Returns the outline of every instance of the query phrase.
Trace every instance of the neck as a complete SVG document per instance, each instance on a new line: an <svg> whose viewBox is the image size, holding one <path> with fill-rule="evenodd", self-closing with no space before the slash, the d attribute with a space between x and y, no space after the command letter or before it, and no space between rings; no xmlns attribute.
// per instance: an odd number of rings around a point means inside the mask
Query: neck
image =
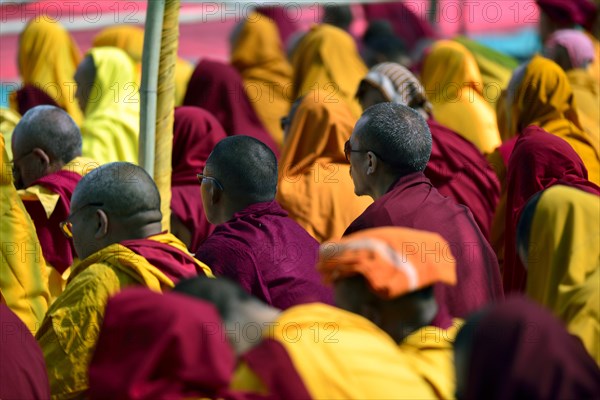
<svg viewBox="0 0 600 400"><path fill-rule="evenodd" d="M377 179L376 183L373 188L370 194L373 200L377 200L388 192L391 187L400 177L387 173L385 173Z"/></svg>
<svg viewBox="0 0 600 400"><path fill-rule="evenodd" d="M249 201L228 202L224 208L222 218L222 222L227 222L233 218L234 214L238 213L255 204L256 204L268 201L272 201L273 199L269 200L261 201L247 200Z"/></svg>

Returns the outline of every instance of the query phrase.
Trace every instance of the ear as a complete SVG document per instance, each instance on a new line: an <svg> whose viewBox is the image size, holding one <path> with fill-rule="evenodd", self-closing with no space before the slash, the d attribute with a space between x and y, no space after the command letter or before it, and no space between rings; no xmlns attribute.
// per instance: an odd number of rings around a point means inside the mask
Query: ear
<svg viewBox="0 0 600 400"><path fill-rule="evenodd" d="M108 217L104 210L98 209L96 212L97 224L94 236L96 239L100 239L108 235L109 222Z"/></svg>
<svg viewBox="0 0 600 400"><path fill-rule="evenodd" d="M33 148L32 152L38 159L46 170L49 166L51 162L50 158L47 153L43 150L39 148Z"/></svg>
<svg viewBox="0 0 600 400"><path fill-rule="evenodd" d="M210 185L209 193L211 205L215 205L222 201L223 192L214 184Z"/></svg>
<svg viewBox="0 0 600 400"><path fill-rule="evenodd" d="M367 151L368 166L367 171L367 175L372 175L376 172L378 165L378 161L379 161L377 157L373 152L369 151L368 153Z"/></svg>

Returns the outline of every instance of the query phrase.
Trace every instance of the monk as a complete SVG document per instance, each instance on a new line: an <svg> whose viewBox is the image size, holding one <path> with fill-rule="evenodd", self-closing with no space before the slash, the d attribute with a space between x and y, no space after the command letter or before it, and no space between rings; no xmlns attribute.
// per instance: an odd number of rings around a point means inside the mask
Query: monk
<svg viewBox="0 0 600 400"><path fill-rule="evenodd" d="M594 47L595 59L589 66L589 72L597 82L600 80L600 44L598 36L599 32L598 28L600 19L598 10L599 6L597 0L575 0L571 1L553 0L535 0L541 11L540 15L539 28L542 41L544 43L548 40L552 33L561 29L576 29L580 26L585 28L587 37L592 41Z"/></svg>
<svg viewBox="0 0 600 400"><path fill-rule="evenodd" d="M571 146L565 140L550 134L537 126L528 126L519 137L509 160L507 183L507 200L505 224L504 263L503 277L504 291L522 293L526 289L527 273L517 254L516 239L516 233L518 218L529 198L539 191L557 184L565 184L600 196L600 188L588 179L588 172L583 162Z"/></svg>
<svg viewBox="0 0 600 400"><path fill-rule="evenodd" d="M355 127L346 149L350 161L352 178L354 182L356 196L369 195L375 202L347 228L345 235L365 229L383 226L399 226L439 233L450 245L457 262L457 285L452 287L435 286L436 298L440 307L446 307L451 317L462 317L491 301L499 300L503 297L498 264L493 251L467 208L441 195L424 174L431 151L431 134L425 121L418 112L406 106L392 103L380 103L367 109Z"/></svg>
<svg viewBox="0 0 600 400"><path fill-rule="evenodd" d="M142 65L141 67L144 38L144 30L138 26L130 25L115 25L104 29L93 38L92 47L105 47L110 46L119 48L126 52L131 58L135 64L136 69L138 87L141 82ZM179 106L182 104L188 82L193 71L193 66L186 60L178 57L175 66L175 106Z"/></svg>
<svg viewBox="0 0 600 400"><path fill-rule="evenodd" d="M600 365L600 317L598 311L600 296L597 285L600 281L600 222L600 197L575 188L562 185L556 185L539 193L530 199L521 215L517 232L517 241L520 257L527 270L526 292L528 296L552 311L554 315L564 322L570 333L580 338L592 358Z"/></svg>
<svg viewBox="0 0 600 400"><path fill-rule="evenodd" d="M2 340L0 342L0 352L2 356L0 371L0 399L32 399L41 400L50 398L50 392L43 355L37 343L25 324L4 304L0 304L0 316Z"/></svg>
<svg viewBox="0 0 600 400"><path fill-rule="evenodd" d="M278 156L279 152L279 147L262 122L252 104L259 97L250 98L250 88L245 87L242 77L238 71L231 65L217 61L203 59L197 65L190 79L183 105L200 107L206 110L216 117L225 130L228 136L237 135L244 135L253 137L264 143ZM259 96L257 92L252 96Z"/></svg>
<svg viewBox="0 0 600 400"><path fill-rule="evenodd" d="M208 221L216 226L215 230L202 244L195 253L199 259L211 266L215 274L235 280L246 290L269 305L283 309L302 303L318 301L332 303L332 292L320 283L320 278L314 267L317 258L318 244L302 227L292 220L275 200L277 183L277 161L273 153L264 143L248 136L233 136L225 139L218 143L209 157L202 173L198 175L201 185L202 204Z"/></svg>
<svg viewBox="0 0 600 400"><path fill-rule="evenodd" d="M278 28L274 21L258 12L254 11L238 24L231 37L231 63L237 70L243 78L245 87L253 99L251 103L262 123L269 132L280 148L283 141L283 134L279 119L288 114L291 103L292 68L286 57L284 46L278 34Z"/></svg>
<svg viewBox="0 0 600 400"><path fill-rule="evenodd" d="M137 163L138 155L139 119L140 102L133 63L126 53L117 48L109 47L101 47L90 50L78 68L74 77L77 84L77 90L75 95L85 116L81 129L83 140L83 155L92 158L101 164L117 161L124 161Z"/></svg>
<svg viewBox="0 0 600 400"><path fill-rule="evenodd" d="M47 264L49 277L48 285L52 299L56 298L63 290L76 254L71 241L62 235L59 225L69 214L71 198L75 187L83 175L98 166L94 160L81 157L82 140L80 130L69 115L63 110L54 106L36 106L28 111L16 126L12 139L15 186L19 189L19 194L36 227L37 234L41 243L43 254Z"/></svg>
<svg viewBox="0 0 600 400"><path fill-rule="evenodd" d="M22 115L32 108L39 105L52 105L60 107L67 111L77 124L81 124L83 117L82 111L73 95L75 88L73 76L81 59L81 53L75 41L69 33L57 20L45 15L41 15L31 19L19 37L18 63L19 73L24 86L10 95L11 108Z"/></svg>
<svg viewBox="0 0 600 400"><path fill-rule="evenodd" d="M158 293L172 288L178 280L199 275L211 275L210 269L189 254L184 244L171 234L163 231L161 226L160 197L157 187L150 176L141 168L129 163L117 162L99 167L81 179L72 196L71 213L61 225L65 235L73 238L73 243L80 262L73 267L66 288L49 309L36 337L43 351L48 371L52 396L57 399L85 396L88 388L88 367L95 347L107 300L127 286L144 286Z"/></svg>
<svg viewBox="0 0 600 400"><path fill-rule="evenodd" d="M0 209L2 217L0 219L0 237L2 241L0 265L0 303L5 305L21 319L29 331L34 333L38 330L50 303L50 297L48 289L48 274L40 243L37 237L34 225L22 202L12 181L10 170L11 166L5 150L4 140L0 137L0 165L2 169L0 176Z"/></svg>
<svg viewBox="0 0 600 400"><path fill-rule="evenodd" d="M356 96L365 110L372 105L389 101L408 106L417 111L427 122L432 138L432 146L431 155L424 174L442 195L452 198L458 203L467 206L471 211L479 227L487 238L489 234L494 213L500 194L500 184L496 175L486 159L473 144L455 132L437 123L432 115L432 107L427 98L423 86L409 70L399 64L391 63L382 63L373 67L360 83Z"/></svg>
<svg viewBox="0 0 600 400"><path fill-rule="evenodd" d="M214 304L223 320L227 337L238 355L238 365L232 385L232 389L283 399L342 399L346 398L367 399L436 399L436 394L415 366L388 334L364 317L321 303L299 305L283 311L268 305L256 298L247 294L243 289L231 282L221 278L207 280L200 277L179 283L174 290L199 298Z"/></svg>
<svg viewBox="0 0 600 400"><path fill-rule="evenodd" d="M490 153L501 143L494 110L484 97L484 86L482 76L474 57L464 46L457 42L445 40L440 40L433 45L424 60L421 75L421 80L428 94L429 99L433 106L433 115L436 121L458 133L464 138L470 141L483 153Z"/></svg>
<svg viewBox="0 0 600 400"><path fill-rule="evenodd" d="M235 369L235 355L225 336L219 314L212 304L178 294L171 293L159 294L144 288L129 288L116 295L108 301L96 350L90 366L90 399L118 399L133 398L141 400L176 398L228 398L227 391Z"/></svg>
<svg viewBox="0 0 600 400"><path fill-rule="evenodd" d="M452 343L463 320L450 318L445 308L439 308L434 295L433 284L456 285L455 261L448 243L438 234L406 228L385 227L366 230L349 235L341 240L321 247L318 269L326 282L334 285L336 306L367 318L388 334L396 343L440 399L453 398L455 390Z"/></svg>
<svg viewBox="0 0 600 400"><path fill-rule="evenodd" d="M529 399L533 400L592 399L600 393L600 369L586 352L579 339L569 334L561 323L546 310L524 298L512 298L504 302L493 306L471 317L457 335L455 342L455 362L457 381L456 398L468 400L488 399L492 400L511 399Z"/></svg>
<svg viewBox="0 0 600 400"><path fill-rule="evenodd" d="M344 155L344 144L349 138L356 120L345 102L335 96L330 96L329 102L324 94L314 91L303 97L289 117L290 124L279 166L279 174L277 192L277 200L288 213L296 221L319 242L340 238L349 224L364 211L371 202L369 198L358 198L353 195L353 185L349 173L350 165Z"/></svg>
<svg viewBox="0 0 600 400"><path fill-rule="evenodd" d="M347 104L356 119L360 116L361 108L354 96L356 88L359 82L366 73L367 69L360 56L353 38L347 32L328 24L320 24L313 27L300 41L293 52L292 65L294 70L292 98L295 99L315 90L327 99L333 95Z"/></svg>
<svg viewBox="0 0 600 400"><path fill-rule="evenodd" d="M565 72L572 88L579 117L582 127L591 137L596 146L600 148L600 84L589 71L589 66L597 56L594 51L593 43L585 33L572 29L558 30L551 34L545 45L544 52L546 57L556 62Z"/></svg>

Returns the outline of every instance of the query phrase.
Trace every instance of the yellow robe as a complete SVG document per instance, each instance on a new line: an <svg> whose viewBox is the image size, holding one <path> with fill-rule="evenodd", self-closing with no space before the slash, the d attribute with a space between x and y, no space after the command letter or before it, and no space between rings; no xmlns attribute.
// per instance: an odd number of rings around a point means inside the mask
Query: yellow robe
<svg viewBox="0 0 600 400"><path fill-rule="evenodd" d="M455 397L455 389L456 383L454 369L454 356L453 345L456 335L464 323L464 321L459 319L454 319L451 327L446 330L431 326L427 326L418 330L405 338L403 342L400 344L400 348L405 355L411 359L418 372L425 377L439 398L444 399L451 399Z"/></svg>
<svg viewBox="0 0 600 400"><path fill-rule="evenodd" d="M33 334L37 331L48 308L49 303L48 280L45 263L34 225L23 205L12 182L11 165L8 161L3 138L0 138L0 148L2 173L0 175L0 241L2 245L0 268L0 301L8 306L25 324Z"/></svg>
<svg viewBox="0 0 600 400"><path fill-rule="evenodd" d="M463 45L452 41L443 40L437 42L432 46L431 51L424 61L421 77L428 98L433 106L433 115L436 121L453 130L472 143L483 153L491 153L501 142L494 109L488 103L483 96L484 85L479 68L473 56Z"/></svg>
<svg viewBox="0 0 600 400"><path fill-rule="evenodd" d="M526 291L528 296L548 308L565 323L569 331L580 338L591 355L600 366L600 201L600 197L574 188L558 185L544 191L536 207L530 232L529 249L527 264L528 274Z"/></svg>
<svg viewBox="0 0 600 400"><path fill-rule="evenodd" d="M346 102L355 118L359 118L362 112L362 108L355 96L360 82L368 72L358 52L354 39L346 32L329 24L321 24L313 27L301 40L293 54L292 63L294 71L293 80L293 99L300 97L312 91L317 91L328 101L332 101L336 97Z"/></svg>
<svg viewBox="0 0 600 400"><path fill-rule="evenodd" d="M92 47L98 47L111 46L119 48L126 52L132 59L136 65L137 80L138 86L141 82L141 67L144 38L144 30L138 27L129 25L119 25L109 27L100 32L93 40ZM179 106L183 104L188 82L193 72L194 68L192 64L182 58L178 58L175 68L175 106Z"/></svg>
<svg viewBox="0 0 600 400"><path fill-rule="evenodd" d="M334 96L329 98L335 101L327 101L324 94L315 91L306 95L297 109L279 161L279 178L277 194L277 200L290 216L312 235L319 242L341 238L345 230L372 202L372 198L365 196L357 197L354 193L354 185L349 172L350 166L344 156L344 144L350 137L356 119L344 102Z"/></svg>
<svg viewBox="0 0 600 400"><path fill-rule="evenodd" d="M74 74L81 60L81 56L78 46L66 29L58 22L47 17L41 16L36 18L32 18L22 33L19 38L18 65L23 84L34 85L41 89L55 101L61 107L66 110L78 125L82 122L83 118L82 112L74 96L75 92ZM11 95L11 108L17 111L16 96Z"/></svg>
<svg viewBox="0 0 600 400"><path fill-rule="evenodd" d="M283 345L290 357L294 366L312 398L319 399L433 399L438 398L425 379L417 370L411 359L402 352L392 338L364 318L337 308L319 303L313 303L293 307L282 313L273 326L266 329L262 337L274 339ZM261 387L250 382L246 387Z"/></svg>
<svg viewBox="0 0 600 400"><path fill-rule="evenodd" d="M60 199L60 195L51 191L44 187L39 185L34 185L18 191L20 197L23 202L32 201L39 201L45 211L48 218L52 215ZM50 264L46 264L48 277L48 288L50 292L50 302L52 302L61 294L64 289L71 270L69 267L61 274ZM80 157L76 157L64 166L62 170L73 172L83 176L100 165L96 162L88 158ZM74 259L74 264L78 261Z"/></svg>
<svg viewBox="0 0 600 400"><path fill-rule="evenodd" d="M530 125L539 126L548 132L561 138L568 142L582 159L588 171L588 180L600 185L600 151L592 136L582 129L577 104L574 98L573 90L564 71L555 63L540 56L535 56L528 64L522 81L517 90L509 112L510 116L509 131L520 132Z"/></svg>
<svg viewBox="0 0 600 400"><path fill-rule="evenodd" d="M579 112L578 115L583 129L590 137L592 144L595 148L600 148L600 82L592 77L588 71L580 69L574 69L566 72L566 74L573 90L576 105Z"/></svg>
<svg viewBox="0 0 600 400"><path fill-rule="evenodd" d="M231 63L240 73L244 81L245 88L252 105L263 124L278 145L281 146L283 141L283 132L281 126L281 118L288 114L291 104L292 67L287 60L277 27L272 20L258 13L254 12L247 17L238 39L233 46L231 57Z"/></svg>
<svg viewBox="0 0 600 400"><path fill-rule="evenodd" d="M12 134L21 117L17 112L11 109L7 108L0 108L0 133L4 139L4 143L10 144L12 140ZM10 146L4 148L8 156L7 160L12 160L12 146L8 145Z"/></svg>
<svg viewBox="0 0 600 400"><path fill-rule="evenodd" d="M81 127L83 142L82 152L84 156L95 160L102 164L118 161L137 163L138 159L138 146L140 107L140 100L134 66L131 60L122 50L111 47L99 47L91 50L88 54L93 57L96 70L94 86L85 110L85 120Z"/></svg>
<svg viewBox="0 0 600 400"><path fill-rule="evenodd" d="M51 306L36 337L42 349L46 363L52 396L56 399L66 399L82 394L88 387L88 368L102 323L105 308L108 298L129 286L141 285L157 292L172 288L175 283L143 257L119 244L112 244L88 257L73 267L66 289ZM147 239L171 245L183 251L187 251L184 244L170 234L158 234ZM210 269L205 265L197 261L198 265L211 276Z"/></svg>

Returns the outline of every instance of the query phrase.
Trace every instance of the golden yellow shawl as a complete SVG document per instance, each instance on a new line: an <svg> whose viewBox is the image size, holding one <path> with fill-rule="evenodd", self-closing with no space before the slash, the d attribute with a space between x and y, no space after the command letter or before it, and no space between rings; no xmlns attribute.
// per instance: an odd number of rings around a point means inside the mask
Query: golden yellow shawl
<svg viewBox="0 0 600 400"><path fill-rule="evenodd" d="M129 286L141 285L159 293L174 286L174 282L156 267L152 265L143 257L117 243L109 246L93 254L73 267L71 276L65 290L51 306L36 337L42 349L46 363L52 396L56 399L66 399L80 394L88 388L88 368L98 337L103 318L105 308L108 298ZM170 234L161 234L147 238L155 241L173 246L185 252L185 245ZM198 262L206 270L210 273L210 269Z"/></svg>
<svg viewBox="0 0 600 400"><path fill-rule="evenodd" d="M313 27L302 39L293 54L292 61L294 71L293 84L293 98L295 99L311 91L316 90L326 98L336 96L346 102L355 118L361 117L362 109L355 96L359 83L368 71L357 50L354 40L347 32L328 24L321 24Z"/></svg>
<svg viewBox="0 0 600 400"><path fill-rule="evenodd" d="M280 147L283 141L283 133L280 122L281 118L288 114L291 104L292 67L287 60L276 24L269 18L261 14L254 12L247 17L242 29L233 47L231 55L231 63L240 73L244 81L245 87L254 109L264 125Z"/></svg>
<svg viewBox="0 0 600 400"><path fill-rule="evenodd" d="M367 196L357 197L354 193L354 185L349 173L350 166L344 156L344 144L350 137L356 119L343 101L336 97L314 91L307 94L295 112L289 134L285 141L279 164L279 177L277 199L284 209L319 242L340 238L345 230L373 201Z"/></svg>
<svg viewBox="0 0 600 400"><path fill-rule="evenodd" d="M452 129L471 142L484 153L490 153L501 143L494 110L483 97L483 81L477 64L472 54L462 45L453 41L442 40L437 42L432 46L431 51L424 61L421 77L421 81L426 89L428 97L433 106L433 116L439 123Z"/></svg>
<svg viewBox="0 0 600 400"><path fill-rule="evenodd" d="M12 181L11 164L8 160L4 144L4 139L0 137L0 165L2 169L0 176L0 240L2 247L0 265L0 301L8 306L27 326L30 331L34 333L38 330L49 304L48 279L45 263L34 225L17 193Z"/></svg>
<svg viewBox="0 0 600 400"><path fill-rule="evenodd" d="M94 88L91 92L85 111L85 120L81 127L83 142L83 156L91 158L102 164L118 161L137 163L138 159L138 147L140 100L137 82L132 61L122 50L112 47L101 47L90 50L88 55L92 56L96 69Z"/></svg>
<svg viewBox="0 0 600 400"><path fill-rule="evenodd" d="M108 46L120 48L130 56L136 65L137 83L141 84L141 67L144 37L144 30L138 27L129 25L117 25L105 29L94 37L92 47L103 47ZM193 65L182 58L178 58L175 69L175 106L182 105L187 85L193 71Z"/></svg>
<svg viewBox="0 0 600 400"><path fill-rule="evenodd" d="M83 121L83 115L74 96L75 90L74 74L81 59L79 48L71 36L61 24L46 16L40 16L30 20L19 39L18 65L23 84L34 85L42 89L61 107L67 111L78 125Z"/></svg>
<svg viewBox="0 0 600 400"><path fill-rule="evenodd" d="M537 205L532 223L529 242L527 290L528 295L548 308L567 325L568 330L580 338L591 355L600 365L600 197L577 189L564 186L555 186L546 190L542 195Z"/></svg>
<svg viewBox="0 0 600 400"><path fill-rule="evenodd" d="M273 329L269 328L265 336L278 341L285 347L295 367L312 397L316 399L426 399L435 399L436 395L426 380L414 366L412 360L403 353L393 339L365 318L325 304L315 303L290 308L280 315Z"/></svg>
<svg viewBox="0 0 600 400"><path fill-rule="evenodd" d="M592 137L582 129L572 88L566 74L556 63L541 56L535 56L527 66L524 77L517 89L509 111L511 131L519 132L530 125L536 125L568 142L582 159L588 171L590 181L600 185L600 163L599 150Z"/></svg>
<svg viewBox="0 0 600 400"><path fill-rule="evenodd" d="M574 69L566 72L567 77L572 88L575 100L579 113L579 117L583 130L589 135L593 145L596 149L600 148L600 82L593 78L591 74L587 71L582 69Z"/></svg>
<svg viewBox="0 0 600 400"><path fill-rule="evenodd" d="M449 399L454 398L456 383L454 369L454 358L453 345L458 331L465 322L460 319L453 319L452 324L448 329L443 329L433 326L426 326L414 332L405 338L400 344L400 348L406 356L410 358L416 367L417 371L425 377L436 393L438 398L445 399Z"/></svg>

